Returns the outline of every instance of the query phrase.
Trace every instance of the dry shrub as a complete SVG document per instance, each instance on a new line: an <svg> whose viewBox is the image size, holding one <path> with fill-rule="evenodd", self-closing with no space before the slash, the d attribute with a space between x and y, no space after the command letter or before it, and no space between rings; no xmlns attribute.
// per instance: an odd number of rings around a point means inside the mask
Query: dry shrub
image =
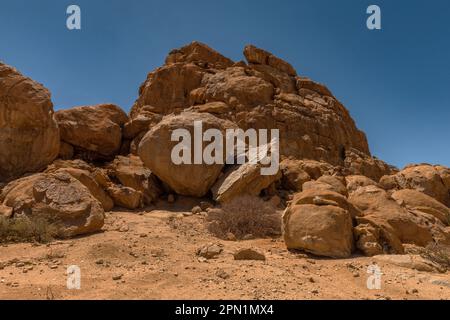
<svg viewBox="0 0 450 320"><path fill-rule="evenodd" d="M445 269L450 270L450 246L446 245L438 244L434 243L429 245L421 251L420 255L424 258L433 262L441 266Z"/></svg>
<svg viewBox="0 0 450 320"><path fill-rule="evenodd" d="M3 216L0 216L0 243L19 242L35 242L46 243L51 241L58 236L58 231L59 229L56 224L50 222L46 219L41 217L35 217L21 216L13 218L7 218Z"/></svg>
<svg viewBox="0 0 450 320"><path fill-rule="evenodd" d="M237 239L242 239L249 234L255 237L263 237L280 235L281 231L281 219L275 208L268 203L257 197L247 196L242 196L222 205L220 209L213 209L208 212L208 219L209 223L208 228L211 233L220 238L226 239L231 232Z"/></svg>

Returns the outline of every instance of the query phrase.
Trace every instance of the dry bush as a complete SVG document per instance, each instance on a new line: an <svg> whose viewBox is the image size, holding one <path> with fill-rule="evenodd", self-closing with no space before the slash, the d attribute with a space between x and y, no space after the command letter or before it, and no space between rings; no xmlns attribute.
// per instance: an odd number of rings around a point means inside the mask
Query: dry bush
<svg viewBox="0 0 450 320"><path fill-rule="evenodd" d="M434 243L429 245L421 251L420 255L424 258L433 262L441 266L445 269L450 270L450 246L446 245L438 244Z"/></svg>
<svg viewBox="0 0 450 320"><path fill-rule="evenodd" d="M281 219L275 208L268 203L257 197L246 196L242 196L222 205L220 209L213 209L208 212L208 219L209 223L208 228L211 233L220 238L226 239L231 232L237 239L241 239L248 235L255 237L263 237L281 235Z"/></svg>
<svg viewBox="0 0 450 320"><path fill-rule="evenodd" d="M44 218L40 217L32 217L22 216L14 218L7 218L0 215L0 243L19 242L35 242L46 243L51 241L58 236L58 231L59 229L56 224L50 222Z"/></svg>

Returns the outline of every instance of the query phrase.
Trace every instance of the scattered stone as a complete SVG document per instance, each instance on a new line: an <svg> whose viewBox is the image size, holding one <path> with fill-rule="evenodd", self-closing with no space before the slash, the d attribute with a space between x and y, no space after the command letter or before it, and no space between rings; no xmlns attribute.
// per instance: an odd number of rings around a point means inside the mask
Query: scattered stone
<svg viewBox="0 0 450 320"><path fill-rule="evenodd" d="M123 276L123 274L116 274L112 276L112 279L116 281L121 280Z"/></svg>
<svg viewBox="0 0 450 320"><path fill-rule="evenodd" d="M206 259L213 259L215 258L223 252L223 248L220 245L216 244L209 244L198 249L197 251L197 255Z"/></svg>
<svg viewBox="0 0 450 320"><path fill-rule="evenodd" d="M254 260L265 261L266 259L265 255L256 251L253 249L241 249L234 253L234 259L237 260Z"/></svg>
<svg viewBox="0 0 450 320"><path fill-rule="evenodd" d="M192 214L199 214L203 211L201 207L199 206L194 206L196 207L192 208Z"/></svg>
<svg viewBox="0 0 450 320"><path fill-rule="evenodd" d="M225 280L230 278L230 276L227 272L222 269L220 269L216 272L216 276Z"/></svg>

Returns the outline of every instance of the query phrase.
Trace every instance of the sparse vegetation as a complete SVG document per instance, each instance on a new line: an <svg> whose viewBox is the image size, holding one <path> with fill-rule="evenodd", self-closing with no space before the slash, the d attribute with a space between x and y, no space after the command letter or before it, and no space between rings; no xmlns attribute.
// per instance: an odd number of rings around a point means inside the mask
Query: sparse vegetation
<svg viewBox="0 0 450 320"><path fill-rule="evenodd" d="M438 244L435 243L428 245L420 254L422 257L435 263L439 265L445 269L450 270L450 246L446 245Z"/></svg>
<svg viewBox="0 0 450 320"><path fill-rule="evenodd" d="M46 219L42 217L32 217L22 216L15 218L7 218L0 215L0 243L21 242L35 242L46 243L51 241L58 236L58 228L56 224L50 222Z"/></svg>
<svg viewBox="0 0 450 320"><path fill-rule="evenodd" d="M235 199L223 205L218 209L213 209L208 212L208 219L209 223L208 228L211 233L220 238L227 239L231 234L237 239L244 239L248 234L256 238L279 235L281 232L281 219L275 208L268 203L257 197L245 196Z"/></svg>

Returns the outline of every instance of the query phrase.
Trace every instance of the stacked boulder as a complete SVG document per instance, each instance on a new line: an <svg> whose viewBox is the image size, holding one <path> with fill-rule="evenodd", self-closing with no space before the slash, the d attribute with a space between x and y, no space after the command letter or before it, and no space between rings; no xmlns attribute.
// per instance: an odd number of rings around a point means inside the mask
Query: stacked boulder
<svg viewBox="0 0 450 320"><path fill-rule="evenodd" d="M53 117L53 107L50 92L40 84L22 75L15 69L0 62L0 182L9 181L27 173L32 173L43 169L58 156L59 148L59 132L57 124Z"/></svg>
<svg viewBox="0 0 450 320"><path fill-rule="evenodd" d="M386 190L378 183L364 176L350 176L344 177L324 175L315 181L304 182L302 192L296 194L283 216L283 232L285 241L288 248L306 251L320 256L335 257L348 257L357 249L366 255L371 256L381 254L401 254L405 252L405 245L424 247L432 243L450 245L450 209L442 203L422 192L414 189ZM427 185L433 182L433 177L420 180Z"/></svg>
<svg viewBox="0 0 450 320"><path fill-rule="evenodd" d="M0 215L11 217L23 215L48 215L63 226L63 234L69 236L98 231L102 227L105 213L116 207L135 210L156 202L163 193L208 198L222 204L244 195L277 197L288 205L283 217L283 233L287 248L303 250L317 255L340 258L349 256L357 250L369 256L384 253L403 253L406 245L425 246L430 243L449 243L450 168L425 164L409 166L400 171L371 155L365 134L357 128L348 111L326 87L298 74L293 66L268 52L250 45L244 48L245 61L234 62L202 43L194 42L169 53L164 65L150 73L139 89L139 96L128 115L114 104L77 107L54 113L49 91L11 67L0 62ZM204 130L213 129L223 134L229 129L279 129L280 169L271 175L261 175L262 163L224 164L227 154L216 155L223 163L205 163L186 164L173 162L173 149L180 144L173 139L174 130L181 129L195 137L195 123L201 121ZM186 154L180 150L193 163L194 153ZM202 151L208 145L202 140Z"/></svg>

